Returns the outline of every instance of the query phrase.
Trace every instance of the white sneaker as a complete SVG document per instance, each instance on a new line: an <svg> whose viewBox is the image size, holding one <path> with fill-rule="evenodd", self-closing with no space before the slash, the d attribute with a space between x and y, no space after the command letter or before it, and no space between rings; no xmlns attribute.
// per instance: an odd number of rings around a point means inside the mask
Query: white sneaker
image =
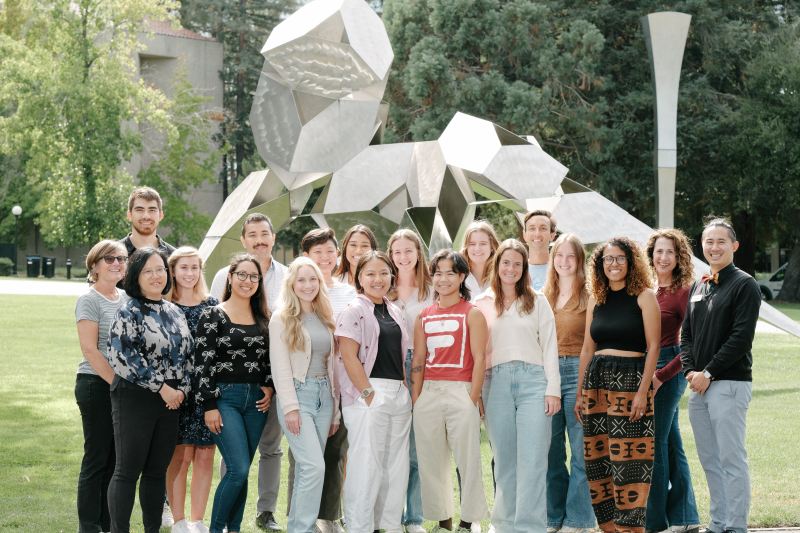
<svg viewBox="0 0 800 533"><path fill-rule="evenodd" d="M174 524L174 519L168 504L164 503L164 507L162 513L162 517L161 528L171 528Z"/></svg>
<svg viewBox="0 0 800 533"><path fill-rule="evenodd" d="M190 523L190 529L191 533L209 533L208 527L204 524L202 520L195 521L197 522Z"/></svg>
<svg viewBox="0 0 800 533"><path fill-rule="evenodd" d="M192 533L188 522L184 519L175 522L171 529L171 533Z"/></svg>
<svg viewBox="0 0 800 533"><path fill-rule="evenodd" d="M345 533L345 531L344 527L345 521L343 517L340 521L332 521L333 533Z"/></svg>
<svg viewBox="0 0 800 533"><path fill-rule="evenodd" d="M587 533L591 530L584 528L578 528L566 526L564 526L558 531L561 533Z"/></svg>
<svg viewBox="0 0 800 533"><path fill-rule="evenodd" d="M423 528L421 524L406 524L405 529L406 533L427 533L425 529Z"/></svg>
<svg viewBox="0 0 800 533"><path fill-rule="evenodd" d="M316 526L320 533L334 533L334 525L332 521L326 520L316 520Z"/></svg>
<svg viewBox="0 0 800 533"><path fill-rule="evenodd" d="M488 531L488 533L495 533L495 529L494 525L490 524Z"/></svg>
<svg viewBox="0 0 800 533"><path fill-rule="evenodd" d="M472 522L470 529L472 533L482 533L482 529L480 523L478 522L474 522L473 524Z"/></svg>
<svg viewBox="0 0 800 533"><path fill-rule="evenodd" d="M561 529L561 527L547 527L546 533L558 533Z"/></svg>

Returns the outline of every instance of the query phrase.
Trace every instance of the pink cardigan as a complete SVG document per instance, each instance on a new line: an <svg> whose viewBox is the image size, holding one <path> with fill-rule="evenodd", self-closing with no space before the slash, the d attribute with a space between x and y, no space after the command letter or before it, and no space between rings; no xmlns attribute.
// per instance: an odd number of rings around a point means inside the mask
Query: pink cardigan
<svg viewBox="0 0 800 533"><path fill-rule="evenodd" d="M379 324L374 315L375 304L363 294L359 294L340 313L337 320L337 326L334 334L337 340L341 337L350 338L359 344L358 356L363 366L365 374L369 378L377 356L379 331ZM349 378L339 354L339 378L342 397L341 407L350 406L361 393ZM396 305L384 298L389 314L400 327L402 333L401 348L401 354L405 355L407 351L408 338L403 313Z"/></svg>

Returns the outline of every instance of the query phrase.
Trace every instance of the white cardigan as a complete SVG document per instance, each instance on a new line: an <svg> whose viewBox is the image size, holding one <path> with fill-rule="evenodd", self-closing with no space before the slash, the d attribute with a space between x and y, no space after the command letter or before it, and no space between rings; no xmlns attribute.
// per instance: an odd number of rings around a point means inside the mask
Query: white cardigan
<svg viewBox="0 0 800 533"><path fill-rule="evenodd" d="M486 354L486 369L511 361L521 361L536 365L543 366L547 382L546 395L550 396L561 397L558 349L554 315L548 301L543 295L536 292L534 310L529 314L519 314L519 299L515 302L514 306L498 318L495 310L493 290L489 289L477 298L475 304L484 314L489 325L490 332Z"/></svg>
<svg viewBox="0 0 800 533"><path fill-rule="evenodd" d="M294 379L304 383L311 358L311 341L310 336L305 326L301 326L305 341L305 350L289 352L287 344L283 340L284 324L277 312L271 318L269 325L270 351L270 358L273 380L284 415L299 408L299 403L294 385ZM329 385L333 399L334 413L332 424L340 424L338 369L338 363L336 355L337 348L332 331L330 335L331 349L327 364Z"/></svg>

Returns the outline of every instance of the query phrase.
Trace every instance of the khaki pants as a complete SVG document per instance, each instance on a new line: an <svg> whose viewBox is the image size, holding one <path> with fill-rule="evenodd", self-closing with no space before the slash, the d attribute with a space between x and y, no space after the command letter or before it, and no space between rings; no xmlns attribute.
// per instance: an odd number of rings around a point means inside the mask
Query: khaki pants
<svg viewBox="0 0 800 533"><path fill-rule="evenodd" d="M467 522L478 522L489 518L489 513L483 486L479 435L481 422L478 409L469 398L471 382L443 381L425 381L420 395L414 407L413 419L418 458L424 516L425 520L440 521L454 517L454 495L451 471L451 452L461 475L462 483L461 506L462 513L460 519Z"/></svg>

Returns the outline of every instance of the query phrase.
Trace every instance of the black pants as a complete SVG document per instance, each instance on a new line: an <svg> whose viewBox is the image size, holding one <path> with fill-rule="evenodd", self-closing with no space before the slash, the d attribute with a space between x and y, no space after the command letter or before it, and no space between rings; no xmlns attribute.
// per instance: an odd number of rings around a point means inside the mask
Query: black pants
<svg viewBox="0 0 800 533"><path fill-rule="evenodd" d="M130 519L135 498L136 484L140 477L139 496L145 533L158 533L160 528L166 482L166 473L176 446L179 421L179 410L169 410L160 395L122 379L117 379L117 387L112 387L111 398L116 458L115 470L108 489L108 503L110 511L112 533L129 533Z"/></svg>
<svg viewBox="0 0 800 533"><path fill-rule="evenodd" d="M112 422L112 411L109 384L98 376L89 374L77 374L75 389L75 396L81 414L84 437L84 452L79 476L77 494L77 508L80 533L98 533L110 530L110 519L107 496L108 486L115 468L115 457L114 434Z"/></svg>

